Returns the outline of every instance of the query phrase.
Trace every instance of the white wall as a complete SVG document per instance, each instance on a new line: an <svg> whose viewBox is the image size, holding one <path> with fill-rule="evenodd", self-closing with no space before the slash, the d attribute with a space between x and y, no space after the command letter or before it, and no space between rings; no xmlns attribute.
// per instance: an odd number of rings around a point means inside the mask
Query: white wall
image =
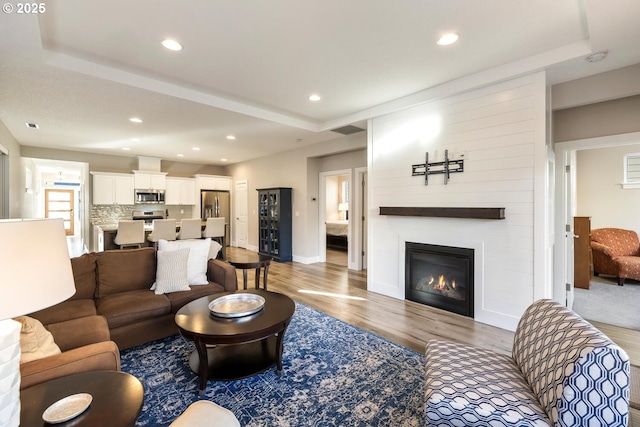
<svg viewBox="0 0 640 427"><path fill-rule="evenodd" d="M634 230L640 235L640 189L622 189L620 185L623 179L624 169L623 164L625 154L640 153L640 144L595 149L581 150L577 152L576 184L577 196L577 211L576 216L591 216L591 229L607 227L613 227Z"/></svg>
<svg viewBox="0 0 640 427"><path fill-rule="evenodd" d="M536 256L544 266L544 252L540 249L545 236L538 218L544 218L544 183L546 179L545 125L546 88L544 75L539 73L451 97L371 120L369 127L369 259L368 290L404 299L404 242L409 241L475 248L475 320L513 330L524 309L544 293L545 270L535 263ZM470 207L506 207L506 220L455 219L379 216L380 206ZM452 174L448 185L443 185L443 175L430 176L428 187L424 185L424 177L411 177L411 165L424 162L425 152L429 153L430 161L443 161L445 148L451 159L465 159L464 173Z"/></svg>

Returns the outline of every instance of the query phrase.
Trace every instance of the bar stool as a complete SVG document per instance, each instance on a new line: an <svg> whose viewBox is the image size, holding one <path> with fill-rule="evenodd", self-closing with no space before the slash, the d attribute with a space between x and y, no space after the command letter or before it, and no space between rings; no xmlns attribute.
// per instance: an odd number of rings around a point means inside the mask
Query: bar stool
<svg viewBox="0 0 640 427"><path fill-rule="evenodd" d="M207 218L206 223L205 229L202 233L202 238L211 238L219 242L223 247L225 244L225 223L226 219L223 217L218 217L216 218Z"/></svg>
<svg viewBox="0 0 640 427"><path fill-rule="evenodd" d="M127 246L137 246L139 249L144 242L145 244L144 220L120 220L118 223L118 229L114 241L115 244L119 245L120 249Z"/></svg>
<svg viewBox="0 0 640 427"><path fill-rule="evenodd" d="M153 243L155 248L157 247L157 243L160 239L170 241L176 240L177 236L176 229L176 219L159 219L157 220L153 220L153 231L147 236L147 240Z"/></svg>
<svg viewBox="0 0 640 427"><path fill-rule="evenodd" d="M202 237L201 230L202 220L198 218L196 219L182 219L181 221L180 230L178 234L177 239L181 240L186 239L199 239Z"/></svg>
<svg viewBox="0 0 640 427"><path fill-rule="evenodd" d="M202 233L202 238L210 238L218 243L220 246L219 254L220 254L222 260L226 260L225 232L225 223L226 219L223 217L217 217L213 218L207 218L205 229Z"/></svg>

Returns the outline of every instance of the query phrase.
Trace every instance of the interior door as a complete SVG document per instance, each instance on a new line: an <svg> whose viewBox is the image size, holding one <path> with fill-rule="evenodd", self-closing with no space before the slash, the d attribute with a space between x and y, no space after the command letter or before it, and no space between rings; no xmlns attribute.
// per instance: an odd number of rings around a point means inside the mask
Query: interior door
<svg viewBox="0 0 640 427"><path fill-rule="evenodd" d="M52 189L45 189L45 218L62 218L64 224L66 235L71 236L75 235L74 228L74 190Z"/></svg>
<svg viewBox="0 0 640 427"><path fill-rule="evenodd" d="M242 248L247 248L248 244L248 238L247 221L248 213L247 184L247 180L242 180L240 181L236 181L235 188L235 214L234 218L235 226L235 236L236 246Z"/></svg>
<svg viewBox="0 0 640 427"><path fill-rule="evenodd" d="M567 286L567 292L566 296L567 302L567 307L572 308L574 297L574 243L575 237L573 226L573 220L576 210L576 192L574 186L576 175L576 151L567 151L565 157L565 184L564 188L565 210L565 216L564 220L565 228L565 282Z"/></svg>
<svg viewBox="0 0 640 427"><path fill-rule="evenodd" d="M368 226L367 222L368 220L367 216L368 212L367 205L368 207L367 182L368 176L367 172L363 172L361 178L362 193L361 206L362 219L361 224L361 254L362 258L361 263L363 271L367 269L367 247L368 241L367 230Z"/></svg>

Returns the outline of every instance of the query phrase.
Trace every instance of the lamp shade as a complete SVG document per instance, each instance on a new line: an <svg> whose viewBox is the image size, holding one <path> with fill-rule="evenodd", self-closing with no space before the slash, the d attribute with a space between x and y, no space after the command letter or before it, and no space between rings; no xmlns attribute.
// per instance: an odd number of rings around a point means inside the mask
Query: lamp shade
<svg viewBox="0 0 640 427"><path fill-rule="evenodd" d="M339 211L347 211L348 209L348 203L339 203L338 208Z"/></svg>
<svg viewBox="0 0 640 427"><path fill-rule="evenodd" d="M0 320L20 316L46 308L68 299L75 293L75 287L62 219L43 219L39 220L0 220L0 235L3 239L0 248L0 287L3 296L0 300Z"/></svg>

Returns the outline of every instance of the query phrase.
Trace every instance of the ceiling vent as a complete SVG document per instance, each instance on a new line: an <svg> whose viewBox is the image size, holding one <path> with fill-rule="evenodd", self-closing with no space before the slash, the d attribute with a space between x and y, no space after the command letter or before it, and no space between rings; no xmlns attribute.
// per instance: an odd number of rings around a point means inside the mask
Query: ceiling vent
<svg viewBox="0 0 640 427"><path fill-rule="evenodd" d="M364 131L364 129L352 125L349 125L331 130L335 132L345 135L349 135Z"/></svg>

